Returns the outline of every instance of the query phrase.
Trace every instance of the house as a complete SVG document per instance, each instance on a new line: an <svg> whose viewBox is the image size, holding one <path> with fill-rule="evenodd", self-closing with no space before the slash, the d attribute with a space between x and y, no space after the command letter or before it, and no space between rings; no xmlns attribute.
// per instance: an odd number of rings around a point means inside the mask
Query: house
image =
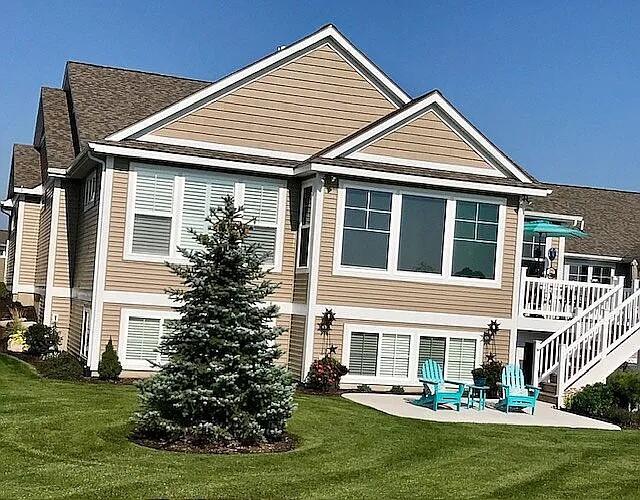
<svg viewBox="0 0 640 500"><path fill-rule="evenodd" d="M56 325L63 335L65 348L82 358L93 373L109 338L114 341L127 376L145 376L160 359L156 349L169 321L177 316L165 289L180 284L165 263L182 261L177 248L195 245L188 228L205 229L204 216L228 193L255 223L250 237L267 251L270 278L282 284L271 300L281 308L278 324L288 329L278 341L284 353L281 360L301 380L314 359L332 350L351 369L343 383L418 386L418 365L428 356L440 361L448 378L468 380L490 350L502 362L516 361L519 332L535 330L548 339L603 298L618 292L612 284L572 305L570 312L549 309L547 298L523 313L522 283L541 289L544 278L528 277L521 273L525 216L535 216L537 200L553 196L553 186L542 184L498 148L436 89L412 99L334 27L330 25L214 83L74 62L67 63L61 89L42 89L33 145L15 145L6 210L10 212L8 277L12 293L21 301L35 305L43 322ZM563 360L546 354L544 371L537 345L537 374L560 373ZM491 320L501 325L494 341L486 345L482 338ZM336 315L329 332L319 330L320 319L328 309ZM554 214L564 223L581 221L581 214ZM564 287L592 285L558 280Z"/></svg>

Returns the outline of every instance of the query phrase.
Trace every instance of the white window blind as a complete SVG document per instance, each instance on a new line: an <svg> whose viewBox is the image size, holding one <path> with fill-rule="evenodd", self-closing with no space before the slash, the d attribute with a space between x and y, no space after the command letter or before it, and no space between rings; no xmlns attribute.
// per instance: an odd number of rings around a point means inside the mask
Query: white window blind
<svg viewBox="0 0 640 500"><path fill-rule="evenodd" d="M410 346L410 336L397 334L382 334L380 345L380 366L379 375L382 377L407 377L408 373Z"/></svg>
<svg viewBox="0 0 640 500"><path fill-rule="evenodd" d="M440 365L440 369L444 371L445 352L446 339L442 337L437 337L421 336L419 341L418 364L418 377L422 377L422 366L426 359L433 359Z"/></svg>
<svg viewBox="0 0 640 500"><path fill-rule="evenodd" d="M457 381L468 381L472 380L472 376L471 371L475 368L476 348L476 342L474 339L450 338L447 357L447 378Z"/></svg>
<svg viewBox="0 0 640 500"><path fill-rule="evenodd" d="M162 255L169 255L172 229L172 206L174 186L174 175L170 172L164 172L156 168L137 168L134 224L132 247L134 253Z"/></svg>
<svg viewBox="0 0 640 500"><path fill-rule="evenodd" d="M377 369L378 341L378 333L367 333L355 332L351 334L349 364L349 372L353 375L362 375L375 376Z"/></svg>
<svg viewBox="0 0 640 500"><path fill-rule="evenodd" d="M247 239L248 243L258 244L266 258L265 264L273 266L275 253L278 219L279 189L279 184L273 181L264 180L259 182L251 181L245 183L244 190L244 216L246 220L251 222L253 228Z"/></svg>
<svg viewBox="0 0 640 500"><path fill-rule="evenodd" d="M147 361L158 362L160 357L158 349L161 333L161 319L134 317L129 317L127 335L126 356L127 360Z"/></svg>

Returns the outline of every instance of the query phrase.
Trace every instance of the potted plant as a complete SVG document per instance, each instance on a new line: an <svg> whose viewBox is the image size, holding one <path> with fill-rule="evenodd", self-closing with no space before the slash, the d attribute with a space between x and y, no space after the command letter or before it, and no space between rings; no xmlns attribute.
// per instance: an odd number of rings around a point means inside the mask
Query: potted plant
<svg viewBox="0 0 640 500"><path fill-rule="evenodd" d="M486 386L487 378L487 371L484 366L482 366L472 370L471 372L474 381L474 385L479 386Z"/></svg>

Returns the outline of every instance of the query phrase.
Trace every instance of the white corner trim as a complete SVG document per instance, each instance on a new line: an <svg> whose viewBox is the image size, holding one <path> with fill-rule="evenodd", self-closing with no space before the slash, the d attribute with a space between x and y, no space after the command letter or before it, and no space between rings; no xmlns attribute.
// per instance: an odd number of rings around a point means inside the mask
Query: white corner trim
<svg viewBox="0 0 640 500"><path fill-rule="evenodd" d="M38 292L38 289L33 285L17 284L11 291L12 294L21 293L30 293L34 294Z"/></svg>
<svg viewBox="0 0 640 500"><path fill-rule="evenodd" d="M458 165L425 161L399 158L383 155L372 154L359 152L355 152L347 156L348 158L381 163L438 170L466 173L478 175L505 178L505 175L493 168L484 168Z"/></svg>
<svg viewBox="0 0 640 500"><path fill-rule="evenodd" d="M423 98L408 106L390 118L363 132L354 136L349 140L329 150L322 155L326 158L335 158L342 155L347 154L367 145L378 137L402 122L421 112L430 106L436 104L459 127L472 138L494 158L504 168L522 182L531 183L531 179L521 171L521 169L508 158L496 147L489 141L463 116L452 106L448 103L440 93L436 91L429 94Z"/></svg>
<svg viewBox="0 0 640 500"><path fill-rule="evenodd" d="M324 187L320 177L316 176L314 180L314 188L311 232L313 236L309 246L309 273L307 289L307 296L305 330L303 349L303 358L301 378L304 380L313 361L313 356L315 337L315 307L317 299L319 275L323 214L324 194Z"/></svg>
<svg viewBox="0 0 640 500"><path fill-rule="evenodd" d="M256 172L264 174L273 174L285 176L293 176L293 167L284 167L236 161L207 158L193 155L152 151L116 145L108 145L96 143L88 143L91 150L97 153L113 155L152 161L158 161L196 166L205 166L249 172Z"/></svg>
<svg viewBox="0 0 640 500"><path fill-rule="evenodd" d="M196 148L209 150L230 152L251 155L272 157L297 161L302 161L309 158L311 155L259 148L229 145L211 142L193 140L161 136L148 133L135 140L139 141Z"/></svg>
<svg viewBox="0 0 640 500"><path fill-rule="evenodd" d="M22 244L24 228L24 200L22 203L18 202L17 207L17 219L15 229L15 244L13 256L14 260L13 264L12 287L12 294L18 293L19 284L20 282L19 278L20 274L20 263L22 256Z"/></svg>
<svg viewBox="0 0 640 500"><path fill-rule="evenodd" d="M311 163L313 164L295 168L297 173L302 173L308 171L313 171L353 177L411 184L434 186L453 188L503 194L519 194L544 197L551 193L550 189L542 188L495 184L488 184L484 182L465 181L406 174L401 174L361 168L339 166L321 163Z"/></svg>
<svg viewBox="0 0 640 500"><path fill-rule="evenodd" d="M92 294L92 311L90 347L88 363L91 370L97 370L100 357L100 349L102 326L102 316L104 299L103 295L106 281L106 270L108 254L110 219L112 199L114 156L107 156L105 162L97 160L102 166L102 173L100 183L100 193L95 261L94 266L94 278Z"/></svg>
<svg viewBox="0 0 640 500"><path fill-rule="evenodd" d="M520 299L520 285L522 261L522 254L524 231L525 213L523 208L519 205L518 209L517 222L516 243L514 263L513 281L512 285L513 287L511 317L513 324L510 330L509 355L509 363L516 363L516 353L518 330L519 309Z"/></svg>
<svg viewBox="0 0 640 500"><path fill-rule="evenodd" d="M393 96L398 103L406 103L411 99L405 93L360 52L333 27L329 25L309 36L248 66L197 92L179 101L173 105L107 137L107 140L117 141L127 138L177 114L186 109L194 106L230 86L236 85L242 81L280 62L290 58L320 42L326 38L331 40L362 66L381 83L380 88L390 101Z"/></svg>
<svg viewBox="0 0 640 500"><path fill-rule="evenodd" d="M21 194L40 195L40 197L43 193L43 186L42 184L32 188L14 187L13 191L17 194Z"/></svg>
<svg viewBox="0 0 640 500"><path fill-rule="evenodd" d="M43 322L49 326L52 322L51 313L53 301L52 288L54 284L55 272L55 265L57 245L57 236L59 227L61 187L53 184L53 192L50 225L50 229L48 247L47 270L44 308L43 317Z"/></svg>

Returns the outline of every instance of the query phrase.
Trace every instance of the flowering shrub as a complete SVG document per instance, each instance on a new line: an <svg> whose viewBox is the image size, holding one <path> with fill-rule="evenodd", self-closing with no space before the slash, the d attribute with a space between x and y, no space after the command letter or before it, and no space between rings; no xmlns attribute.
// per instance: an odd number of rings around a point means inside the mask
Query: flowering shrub
<svg viewBox="0 0 640 500"><path fill-rule="evenodd" d="M348 373L348 368L343 365L335 359L329 356L326 356L321 359L313 361L306 379L306 386L310 389L325 392L335 392L339 387L341 377Z"/></svg>

